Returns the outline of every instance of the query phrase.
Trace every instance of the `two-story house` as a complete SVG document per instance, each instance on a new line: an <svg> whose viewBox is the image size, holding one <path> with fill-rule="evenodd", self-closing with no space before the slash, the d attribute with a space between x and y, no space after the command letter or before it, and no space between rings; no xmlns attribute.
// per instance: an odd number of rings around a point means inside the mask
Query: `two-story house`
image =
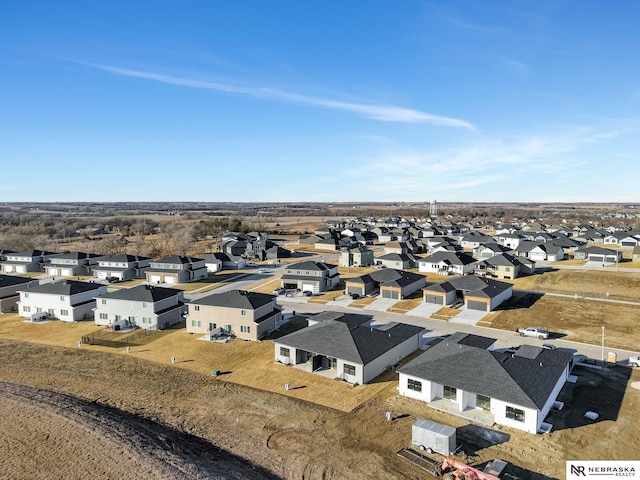
<svg viewBox="0 0 640 480"><path fill-rule="evenodd" d="M108 293L96 299L95 324L109 326L113 328L138 327L155 330L166 328L182 320L187 311L183 291L175 288L166 288L149 285L139 285L135 287L123 289Z"/></svg>
<svg viewBox="0 0 640 480"><path fill-rule="evenodd" d="M66 280L58 282L47 283L25 289L19 290L20 298L18 305L18 312L21 317L33 320L38 320L48 318L66 321L76 321L91 318L95 307L95 296L107 294L107 287L101 284Z"/></svg>
<svg viewBox="0 0 640 480"><path fill-rule="evenodd" d="M28 251L8 253L6 255L6 260L1 262L2 273L18 273L41 272L45 272L45 267L49 262L51 257L57 254L56 253L47 251L37 250L28 250Z"/></svg>
<svg viewBox="0 0 640 480"><path fill-rule="evenodd" d="M64 254L57 254L50 257L50 261L45 267L45 272L50 276L56 277L57 276L64 277L92 275L92 268L98 264L98 261L104 259L104 256L96 254L83 252L71 252Z"/></svg>
<svg viewBox="0 0 640 480"><path fill-rule="evenodd" d="M93 277L100 279L116 279L121 281L125 281L137 278L146 278L145 272L151 265L152 259L148 257L125 254L122 254L111 257L100 259L97 266L93 267Z"/></svg>
<svg viewBox="0 0 640 480"><path fill-rule="evenodd" d="M222 293L209 295L189 303L186 319L186 328L189 333L223 332L247 340L258 340L276 329L282 317L280 306L276 302L276 297L272 295L241 290L233 290Z"/></svg>
<svg viewBox="0 0 640 480"><path fill-rule="evenodd" d="M19 299L19 290L29 289L39 285L39 280L10 275L4 275L0 274L0 313L8 312L16 310Z"/></svg>
<svg viewBox="0 0 640 480"><path fill-rule="evenodd" d="M172 284L185 283L209 277L204 259L186 256L181 256L173 255L156 261L152 261L150 267L146 272L146 278L149 283L163 283Z"/></svg>
<svg viewBox="0 0 640 480"><path fill-rule="evenodd" d="M281 278L281 287L288 289L296 289L318 293L329 290L339 283L340 279L337 266L330 264L308 260L284 267L284 273Z"/></svg>

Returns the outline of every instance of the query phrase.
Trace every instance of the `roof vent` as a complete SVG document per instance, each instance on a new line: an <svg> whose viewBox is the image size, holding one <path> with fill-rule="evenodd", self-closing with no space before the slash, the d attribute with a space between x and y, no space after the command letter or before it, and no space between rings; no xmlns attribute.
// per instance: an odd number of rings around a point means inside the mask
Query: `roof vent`
<svg viewBox="0 0 640 480"><path fill-rule="evenodd" d="M541 361L539 364L540 367L543 367L543 363Z"/></svg>

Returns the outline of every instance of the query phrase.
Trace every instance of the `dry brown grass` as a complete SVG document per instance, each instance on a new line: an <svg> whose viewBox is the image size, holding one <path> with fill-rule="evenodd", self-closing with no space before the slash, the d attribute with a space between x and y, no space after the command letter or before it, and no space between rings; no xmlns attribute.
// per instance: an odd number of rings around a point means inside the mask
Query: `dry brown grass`
<svg viewBox="0 0 640 480"><path fill-rule="evenodd" d="M350 307L359 308L363 308L368 305L369 305L377 300L379 298L373 297L362 297L349 304Z"/></svg>
<svg viewBox="0 0 640 480"><path fill-rule="evenodd" d="M405 313L411 310L421 304L423 300L421 296L414 298L408 299L404 299L397 302L391 307L386 311L394 313Z"/></svg>

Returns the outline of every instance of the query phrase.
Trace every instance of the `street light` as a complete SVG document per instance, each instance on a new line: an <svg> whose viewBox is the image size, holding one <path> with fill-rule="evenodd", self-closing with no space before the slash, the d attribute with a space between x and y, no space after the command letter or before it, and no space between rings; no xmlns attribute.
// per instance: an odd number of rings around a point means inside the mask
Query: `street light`
<svg viewBox="0 0 640 480"><path fill-rule="evenodd" d="M601 326L602 330L602 340L601 359L604 364L604 352L605 334L605 326L603 325Z"/></svg>

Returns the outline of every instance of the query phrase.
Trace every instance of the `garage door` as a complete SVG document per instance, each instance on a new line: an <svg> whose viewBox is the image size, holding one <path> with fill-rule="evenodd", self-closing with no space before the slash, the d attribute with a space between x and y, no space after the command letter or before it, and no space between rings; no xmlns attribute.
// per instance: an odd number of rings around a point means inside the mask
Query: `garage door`
<svg viewBox="0 0 640 480"><path fill-rule="evenodd" d="M382 298L395 299L399 299L399 292L392 290L383 290L382 293Z"/></svg>
<svg viewBox="0 0 640 480"><path fill-rule="evenodd" d="M599 262L603 262L604 260L604 256L602 255L590 255L589 258L590 261Z"/></svg>
<svg viewBox="0 0 640 480"><path fill-rule="evenodd" d="M467 303L467 308L469 309L476 310L487 311L487 304L483 302L469 300Z"/></svg>
<svg viewBox="0 0 640 480"><path fill-rule="evenodd" d="M64 268L66 269L61 269L60 274L62 276L72 276L73 274L73 273L72 269Z"/></svg>
<svg viewBox="0 0 640 480"><path fill-rule="evenodd" d="M312 284L303 284L302 289L302 291L307 291L316 292L316 289L314 285Z"/></svg>
<svg viewBox="0 0 640 480"><path fill-rule="evenodd" d="M624 241L620 244L623 246L633 246L637 245L637 242L631 241Z"/></svg>
<svg viewBox="0 0 640 480"><path fill-rule="evenodd" d="M150 275L149 277L149 281L152 283L160 283L161 279L161 276L157 275Z"/></svg>
<svg viewBox="0 0 640 480"><path fill-rule="evenodd" d="M364 288L362 287L355 287L349 286L347 290L347 293L350 294L357 294L363 296L364 294Z"/></svg>
<svg viewBox="0 0 640 480"><path fill-rule="evenodd" d="M169 276L165 277L165 282L168 284L175 284L176 282L176 278L174 277Z"/></svg>
<svg viewBox="0 0 640 480"><path fill-rule="evenodd" d="M426 303L436 304L443 305L443 297L432 295L427 295L426 298Z"/></svg>

